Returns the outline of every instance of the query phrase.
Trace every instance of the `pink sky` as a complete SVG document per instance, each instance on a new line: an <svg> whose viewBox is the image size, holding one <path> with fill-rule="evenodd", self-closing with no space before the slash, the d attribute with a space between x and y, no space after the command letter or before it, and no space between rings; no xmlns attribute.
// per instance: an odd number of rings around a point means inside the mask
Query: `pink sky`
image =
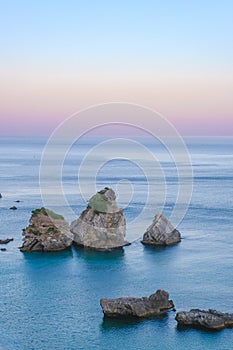
<svg viewBox="0 0 233 350"><path fill-rule="evenodd" d="M127 71L109 72L105 70L89 72L69 71L62 72L53 67L50 69L39 71L26 71L18 69L13 72L1 72L5 83L1 93L2 98L0 107L1 123L0 135L10 136L19 135L48 135L64 120L81 109L95 104L111 102L129 102L143 105L156 110L163 114L177 129L183 135L232 135L233 121L232 76L227 74L218 74L208 69L204 72L194 71L186 71L174 73L174 71L164 73L158 72L139 71L134 73L133 69Z"/></svg>

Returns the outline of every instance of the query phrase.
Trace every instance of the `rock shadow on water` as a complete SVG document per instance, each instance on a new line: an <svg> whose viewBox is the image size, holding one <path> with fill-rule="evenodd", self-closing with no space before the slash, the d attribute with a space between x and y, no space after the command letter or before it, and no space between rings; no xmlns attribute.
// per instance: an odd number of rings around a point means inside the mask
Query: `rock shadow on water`
<svg viewBox="0 0 233 350"><path fill-rule="evenodd" d="M219 334L224 331L223 330L215 329L209 329L204 327L198 326L193 326L191 327L187 325L183 325L177 324L176 329L178 333L183 333L185 332L189 333L200 332L204 334ZM225 332L228 329L224 329Z"/></svg>
<svg viewBox="0 0 233 350"><path fill-rule="evenodd" d="M147 245L143 244L143 250L148 252L155 253L162 253L166 251L167 252L171 251L175 252L179 249L179 245L151 245Z"/></svg>
<svg viewBox="0 0 233 350"><path fill-rule="evenodd" d="M125 255L124 248L122 247L110 249L98 249L98 250L91 248L84 247L76 244L74 244L73 248L74 252L76 252L79 257L82 257L86 259L95 261L96 260L102 260L109 261L120 260L124 258L124 253Z"/></svg>
<svg viewBox="0 0 233 350"><path fill-rule="evenodd" d="M154 322L159 322L162 324L167 323L169 317L168 312L164 312L160 314L155 316L154 316L142 318L134 317L120 317L112 318L104 316L103 316L101 328L105 331L113 329L119 329L138 326L139 325L143 323Z"/></svg>
<svg viewBox="0 0 233 350"><path fill-rule="evenodd" d="M24 252L23 257L25 261L29 263L33 263L37 261L46 261L59 263L57 262L62 261L65 259L74 257L73 256L73 252L72 249L68 249L66 250L55 252Z"/></svg>

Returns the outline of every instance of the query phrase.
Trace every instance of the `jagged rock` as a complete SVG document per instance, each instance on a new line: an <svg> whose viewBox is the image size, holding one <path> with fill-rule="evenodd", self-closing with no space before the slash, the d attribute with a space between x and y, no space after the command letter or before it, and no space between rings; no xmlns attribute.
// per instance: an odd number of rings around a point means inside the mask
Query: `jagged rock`
<svg viewBox="0 0 233 350"><path fill-rule="evenodd" d="M15 206L13 206L8 209L12 210L17 210L17 207Z"/></svg>
<svg viewBox="0 0 233 350"><path fill-rule="evenodd" d="M33 251L42 251L46 252L59 251L67 249L71 247L73 239L73 235L71 234L69 226L62 216L55 213L50 210L43 208L32 211L32 215L29 222L29 226L23 230L23 246L19 249L23 252Z"/></svg>
<svg viewBox="0 0 233 350"><path fill-rule="evenodd" d="M79 245L96 249L109 249L121 247L130 244L124 240L126 233L126 224L122 209L118 208L114 191L106 187L104 190L98 192L90 198L87 209L82 212L79 218L71 223L71 231L74 235L74 242Z"/></svg>
<svg viewBox="0 0 233 350"><path fill-rule="evenodd" d="M179 231L175 229L167 218L161 213L160 213L155 216L155 217L152 224L148 227L145 233L144 233L142 242L143 244L154 245L171 245L177 243L181 241L181 236Z"/></svg>
<svg viewBox="0 0 233 350"><path fill-rule="evenodd" d="M161 314L161 313L173 308L174 306L173 301L169 299L169 295L167 291L161 290L157 290L155 293L148 297L137 298L133 297L125 297L114 299L101 299L100 302L104 315L108 317L149 317Z"/></svg>
<svg viewBox="0 0 233 350"><path fill-rule="evenodd" d="M6 238L8 239L0 240L0 244L7 244L12 241L13 241L13 238Z"/></svg>
<svg viewBox="0 0 233 350"><path fill-rule="evenodd" d="M206 310L192 309L188 312L182 311L177 313L176 317L175 318L179 325L183 325L193 327L202 328L202 327L215 330L220 330L224 328L231 327L233 327L233 314L226 313L222 313L212 309Z"/></svg>

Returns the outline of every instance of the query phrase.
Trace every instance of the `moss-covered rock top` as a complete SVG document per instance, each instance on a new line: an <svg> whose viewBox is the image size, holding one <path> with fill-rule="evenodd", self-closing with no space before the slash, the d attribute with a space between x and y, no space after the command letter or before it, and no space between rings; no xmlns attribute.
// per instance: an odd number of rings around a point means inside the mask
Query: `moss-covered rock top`
<svg viewBox="0 0 233 350"><path fill-rule="evenodd" d="M97 193L95 195L91 197L88 203L90 207L92 207L95 212L98 213L103 213L107 212L107 204L108 200L107 199L103 194Z"/></svg>
<svg viewBox="0 0 233 350"><path fill-rule="evenodd" d="M111 201L105 195L106 192L110 190L108 189L110 188L106 187L104 189L98 192L89 199L88 204L94 211L96 213L106 213L108 210L108 205L111 205Z"/></svg>
<svg viewBox="0 0 233 350"><path fill-rule="evenodd" d="M61 215L56 213L49 209L42 207L40 208L38 208L32 211L33 216L34 215L36 215L40 214L40 213L53 219L62 220L64 220L64 217Z"/></svg>

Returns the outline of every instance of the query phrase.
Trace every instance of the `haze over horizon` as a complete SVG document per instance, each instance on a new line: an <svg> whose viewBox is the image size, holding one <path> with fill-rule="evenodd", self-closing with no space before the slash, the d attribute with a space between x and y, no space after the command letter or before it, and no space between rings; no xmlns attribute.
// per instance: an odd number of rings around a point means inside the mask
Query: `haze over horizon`
<svg viewBox="0 0 233 350"><path fill-rule="evenodd" d="M138 104L157 110L169 120L182 135L233 136L233 131L233 14L233 2L229 0L187 2L183 0L166 1L126 1L120 0L114 3L106 1L48 1L32 2L28 0L16 1L10 0L1 3L0 26L1 63L0 68L0 136L47 136L65 119L79 110L97 104L112 102L126 102Z"/></svg>

